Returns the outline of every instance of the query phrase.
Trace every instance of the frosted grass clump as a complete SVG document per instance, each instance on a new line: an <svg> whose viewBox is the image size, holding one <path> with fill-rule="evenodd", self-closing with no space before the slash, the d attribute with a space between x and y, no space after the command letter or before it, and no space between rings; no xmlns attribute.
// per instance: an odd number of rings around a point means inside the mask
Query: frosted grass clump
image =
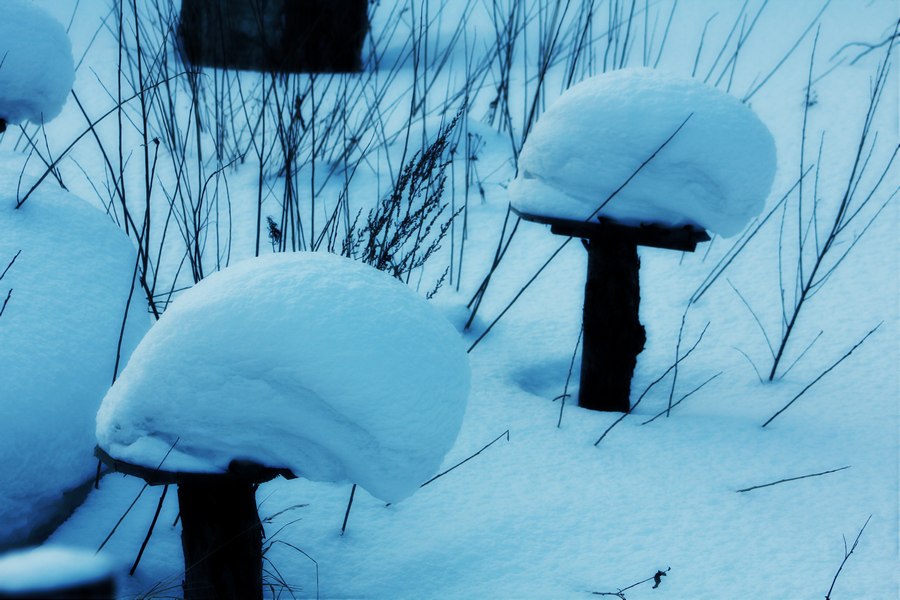
<svg viewBox="0 0 900 600"><path fill-rule="evenodd" d="M37 123L46 122L56 117L61 111L74 82L74 67L70 41L62 24L27 0L4 0L0 9L0 119L9 124L18 124L25 120Z"/></svg>
<svg viewBox="0 0 900 600"><path fill-rule="evenodd" d="M457 331L423 298L387 274L351 260L324 253L274 254L245 261L211 276L180 296L141 342L127 368L105 398L97 417L97 440L113 458L154 469L171 449L162 469L181 472L224 472L232 460L248 460L270 468L286 468L309 480L357 482L377 497L393 502L412 494L437 469L460 429L469 387L469 362Z"/></svg>
<svg viewBox="0 0 900 600"><path fill-rule="evenodd" d="M775 144L769 131L752 110L733 97L702 82L649 69L625 69L590 78L568 90L543 114L530 134L519 158L519 175L509 187L512 205L521 213L577 220L589 219L610 195L618 188L688 119L683 128L598 214L627 225L656 224L671 227L695 225L727 237L738 233L765 205L776 170Z"/></svg>
<svg viewBox="0 0 900 600"><path fill-rule="evenodd" d="M58 189L40 188L18 210L14 208L20 171L0 169L0 273L14 260L0 282L0 303L9 298L0 320L0 452L4 460L0 467L0 548L29 540L51 521L64 518L68 501L62 494L93 478L97 464L93 455L95 414L113 378L119 338L133 277L136 254L131 242L110 218L80 198ZM139 303L137 291L121 349L122 366L149 325L145 310L135 308Z"/></svg>

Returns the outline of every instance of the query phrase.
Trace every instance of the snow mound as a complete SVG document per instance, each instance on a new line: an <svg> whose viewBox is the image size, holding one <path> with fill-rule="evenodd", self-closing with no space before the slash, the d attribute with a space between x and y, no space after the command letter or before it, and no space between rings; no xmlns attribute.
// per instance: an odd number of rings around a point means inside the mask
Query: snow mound
<svg viewBox="0 0 900 600"><path fill-rule="evenodd" d="M60 113L74 82L74 68L70 41L62 24L30 2L23 0L4 0L0 13L0 118L11 124L17 124L25 120L39 123L51 120Z"/></svg>
<svg viewBox="0 0 900 600"><path fill-rule="evenodd" d="M119 336L133 276L136 252L127 237L105 215L81 199L59 189L40 189L18 210L14 209L18 171L0 169L0 273L9 268L0 282L0 305L9 298L0 320L0 454L4 459L0 471L0 549L27 541L53 521L65 518L64 511L75 507L62 494L91 479L97 467L93 452L94 415L112 381ZM122 349L122 365L149 325L146 315L133 308Z"/></svg>
<svg viewBox="0 0 900 600"><path fill-rule="evenodd" d="M169 452L162 469L181 472L222 472L233 459L249 460L268 467L291 469L296 475L319 481L347 481L360 484L377 497L392 502L409 496L437 469L460 429L469 387L469 363L458 333L431 305L406 286L374 268L326 253L273 254L245 261L209 277L178 298L139 345L128 367L106 396L97 417L97 440L112 457L155 469Z"/></svg>
<svg viewBox="0 0 900 600"><path fill-rule="evenodd" d="M7 597L22 595L26 597L37 597L37 594L50 594L73 588L99 583L113 576L113 566L107 558L92 551L58 546L45 546L38 548L11 552L0 557L0 596Z"/></svg>
<svg viewBox="0 0 900 600"><path fill-rule="evenodd" d="M775 144L769 131L751 110L734 97L697 81L647 69L626 69L594 77L569 89L543 114L528 137L519 158L519 175L510 185L510 200L519 213L577 220L590 219L598 208L688 119L682 130L598 214L630 226L649 223L673 227L695 225L727 237L736 234L763 209L776 171Z"/></svg>

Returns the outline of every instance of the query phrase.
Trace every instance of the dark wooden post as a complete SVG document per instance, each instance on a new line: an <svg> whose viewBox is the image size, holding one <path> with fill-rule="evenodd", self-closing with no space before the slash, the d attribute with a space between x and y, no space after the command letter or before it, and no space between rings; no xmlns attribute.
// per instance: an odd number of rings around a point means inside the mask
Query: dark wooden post
<svg viewBox="0 0 900 600"><path fill-rule="evenodd" d="M250 600L262 600L262 547L263 529L258 515L255 497L256 485L248 481L226 476L219 478L185 478L177 488L182 526L182 541L185 569L183 587L185 600L217 599Z"/></svg>
<svg viewBox="0 0 900 600"><path fill-rule="evenodd" d="M588 264L583 313L582 365L578 406L598 411L629 412L631 382L637 359L646 342L646 332L639 320L640 291L638 246L643 246L693 252L697 244L710 239L706 232L689 226L671 229L654 225L626 226L604 219L581 221L523 213L513 210L524 220L550 225L553 234L582 238L588 251Z"/></svg>
<svg viewBox="0 0 900 600"><path fill-rule="evenodd" d="M616 236L600 236L587 239L588 264L583 315L582 361L579 398L579 405L592 410L627 412L630 408L630 388L638 354L643 350L646 339L645 331L639 320L640 289L639 284L639 260L636 243Z"/></svg>
<svg viewBox="0 0 900 600"><path fill-rule="evenodd" d="M113 471L139 477L151 485L177 484L182 532L182 541L185 569L183 588L185 600L217 599L238 600L262 600L262 550L263 528L258 515L255 494L258 485L279 476L289 479L296 478L289 470L271 468L241 460L232 460L226 473L211 473L172 472L131 464L112 457L101 448L97 447L94 454Z"/></svg>

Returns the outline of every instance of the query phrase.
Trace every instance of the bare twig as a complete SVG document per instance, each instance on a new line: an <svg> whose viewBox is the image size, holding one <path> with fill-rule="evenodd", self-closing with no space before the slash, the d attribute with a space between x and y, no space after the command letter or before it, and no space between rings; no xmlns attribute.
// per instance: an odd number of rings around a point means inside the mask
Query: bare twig
<svg viewBox="0 0 900 600"><path fill-rule="evenodd" d="M341 536L343 536L346 530L350 512L354 498L357 484L353 484L351 489L351 493L349 499L342 524L341 531Z"/></svg>
<svg viewBox="0 0 900 600"><path fill-rule="evenodd" d="M669 373L675 369L677 365L688 357L695 350L702 340L710 324L707 323L697 340L691 348L673 364L668 367L665 372L647 386L638 399L631 407L629 412L624 413L610 425L598 439L594 443L595 447L607 436L614 427L618 424L636 408L646 396L649 391L657 384L661 382Z"/></svg>
<svg viewBox="0 0 900 600"><path fill-rule="evenodd" d="M810 383L788 403L768 419L761 427L765 427L788 408L815 384L847 358L875 332L883 323L883 321L871 330L858 342L838 360L825 370Z"/></svg>
<svg viewBox="0 0 900 600"><path fill-rule="evenodd" d="M561 401L560 411L558 419L557 428L560 428L564 409L566 401L569 395L568 390L578 349L581 343L584 331L584 327L582 326L579 333L571 359L564 389L562 395L558 397Z"/></svg>
<svg viewBox="0 0 900 600"><path fill-rule="evenodd" d="M667 567L666 571L659 570L652 576L628 586L620 589L615 592L592 592L593 595L604 596L613 596L618 598L621 600L627 600L624 592L640 585L653 581L654 583L651 589L656 589L661 585L662 577L665 577L671 569L671 567Z"/></svg>
<svg viewBox="0 0 900 600"><path fill-rule="evenodd" d="M820 476L837 472L850 468L850 465L839 468L795 477L787 478L765 484L757 485L737 490L738 493L743 493L758 489L772 486L783 483L814 477Z"/></svg>
<svg viewBox="0 0 900 600"><path fill-rule="evenodd" d="M831 600L831 595L837 580L842 570L850 557L856 549L863 533L871 519L873 515L870 515L858 533L851 547L848 550L846 537L844 537L844 557L836 573L835 574L830 587L825 597L826 600Z"/></svg>

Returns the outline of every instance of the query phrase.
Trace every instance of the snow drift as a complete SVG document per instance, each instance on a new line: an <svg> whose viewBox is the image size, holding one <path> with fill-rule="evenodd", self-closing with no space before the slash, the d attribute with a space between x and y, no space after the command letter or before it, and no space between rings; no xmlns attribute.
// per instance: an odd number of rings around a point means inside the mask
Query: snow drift
<svg viewBox="0 0 900 600"><path fill-rule="evenodd" d="M135 252L129 240L108 217L83 200L59 189L39 189L19 210L15 209L15 193L19 172L0 169L0 272L8 268L0 283L0 304L9 297L0 321L0 454L4 459L0 474L4 483L0 489L0 548L28 540L54 519L68 502L62 493L90 480L95 470L93 425L94 415L113 378L118 342L134 272ZM135 308L122 347L122 365L149 324L146 314Z"/></svg>

